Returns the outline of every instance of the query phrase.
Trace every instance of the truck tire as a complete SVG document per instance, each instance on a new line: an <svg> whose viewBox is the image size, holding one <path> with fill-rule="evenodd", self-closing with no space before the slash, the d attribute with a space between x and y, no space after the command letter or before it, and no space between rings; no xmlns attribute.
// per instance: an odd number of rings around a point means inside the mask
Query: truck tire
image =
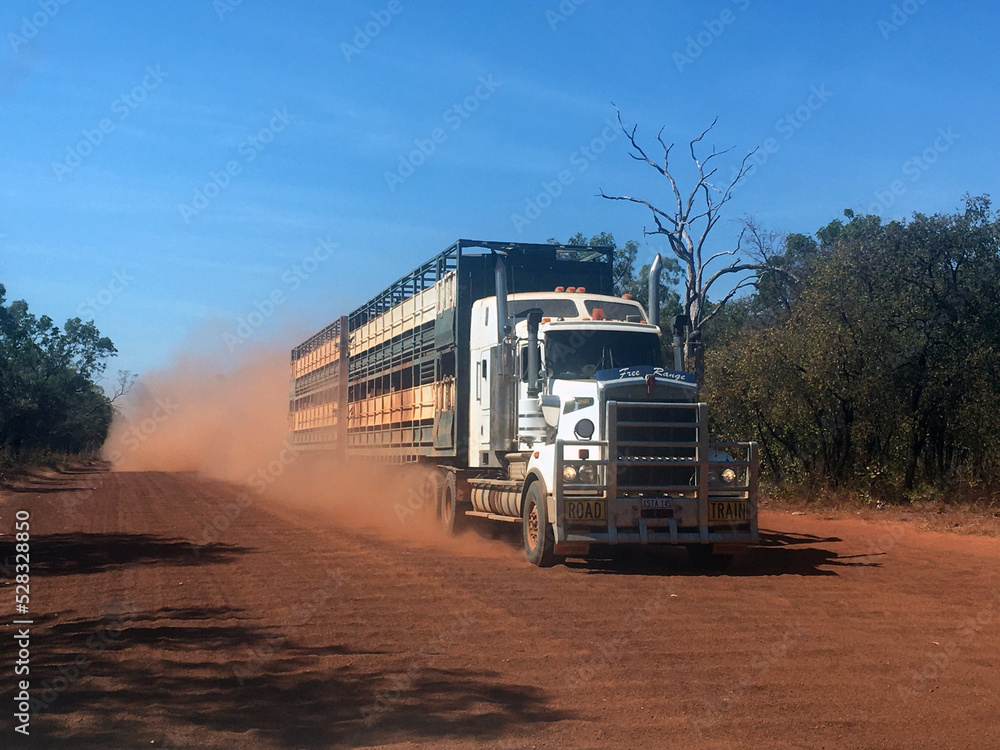
<svg viewBox="0 0 1000 750"><path fill-rule="evenodd" d="M421 487L420 491L419 506L425 518L437 518L439 511L439 503L441 476L439 470L433 469L427 475Z"/></svg>
<svg viewBox="0 0 1000 750"><path fill-rule="evenodd" d="M555 558L553 551L554 540L552 530L547 518L547 506L545 498L541 490L541 483L536 481L530 485L524 502L522 515L523 543L526 555L529 562L538 567L548 567L554 564Z"/></svg>
<svg viewBox="0 0 1000 750"><path fill-rule="evenodd" d="M445 472L439 482L438 505L437 517L442 530L447 534L455 534L458 530L458 508L459 502L457 480L454 472Z"/></svg>
<svg viewBox="0 0 1000 750"><path fill-rule="evenodd" d="M687 552L690 559L697 567L704 570L721 571L729 567L734 557L732 554L717 554L713 552L711 544L692 544L687 546Z"/></svg>

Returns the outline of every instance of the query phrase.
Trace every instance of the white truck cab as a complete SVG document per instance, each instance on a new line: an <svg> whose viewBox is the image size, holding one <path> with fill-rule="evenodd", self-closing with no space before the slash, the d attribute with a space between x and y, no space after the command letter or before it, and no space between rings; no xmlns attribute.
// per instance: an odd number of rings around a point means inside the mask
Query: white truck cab
<svg viewBox="0 0 1000 750"><path fill-rule="evenodd" d="M507 297L508 334L501 341L496 316L504 303L493 296L474 303L470 341L477 386L470 390L470 447L476 445L475 466L499 471L498 478L472 482L473 513L497 518L498 512L521 515L527 530L534 527L538 555L533 555L529 538L525 542L530 560L544 565L556 554L588 553L591 544L694 544L703 561L725 560L756 540L756 447L752 444L710 445L707 440L707 416L692 375L662 367L661 333L635 300L560 288L552 293L516 293ZM517 449L504 454L495 450L493 422L506 419L491 401L491 381L503 377L498 350L505 346L514 352ZM533 486L535 507L525 516ZM533 379L530 362L538 361L539 371ZM537 346L537 359L530 357L531 346Z"/></svg>

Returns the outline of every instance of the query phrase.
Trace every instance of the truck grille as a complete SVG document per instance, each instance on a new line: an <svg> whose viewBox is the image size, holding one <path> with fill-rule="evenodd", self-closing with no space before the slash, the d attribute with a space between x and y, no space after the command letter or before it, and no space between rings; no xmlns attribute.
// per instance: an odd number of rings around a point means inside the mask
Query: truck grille
<svg viewBox="0 0 1000 750"><path fill-rule="evenodd" d="M635 497L656 495L697 496L699 445L703 436L702 411L697 404L657 403L653 402L631 403L610 401L608 405L609 447L615 470L618 497Z"/></svg>

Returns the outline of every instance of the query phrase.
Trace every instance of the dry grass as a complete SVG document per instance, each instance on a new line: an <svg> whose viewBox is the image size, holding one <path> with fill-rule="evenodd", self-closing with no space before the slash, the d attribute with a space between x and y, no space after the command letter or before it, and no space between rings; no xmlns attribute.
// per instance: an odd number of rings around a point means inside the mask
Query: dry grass
<svg viewBox="0 0 1000 750"><path fill-rule="evenodd" d="M773 510L808 513L827 518L861 518L866 520L901 521L913 523L919 529L966 534L1000 537L1000 491L983 487L963 487L951 489L946 493L928 493L903 503L887 503L874 499L866 492L824 489L762 487L761 508Z"/></svg>

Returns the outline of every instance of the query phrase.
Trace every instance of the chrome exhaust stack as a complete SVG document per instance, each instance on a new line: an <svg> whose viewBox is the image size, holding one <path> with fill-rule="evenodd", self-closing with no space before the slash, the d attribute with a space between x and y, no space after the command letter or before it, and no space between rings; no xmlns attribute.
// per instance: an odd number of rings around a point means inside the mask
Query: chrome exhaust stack
<svg viewBox="0 0 1000 750"><path fill-rule="evenodd" d="M650 269L649 278L649 290L648 294L649 308L649 322L655 325L659 326L660 309L659 302L659 286L660 276L662 269L662 260L661 255L657 253Z"/></svg>
<svg viewBox="0 0 1000 750"><path fill-rule="evenodd" d="M497 309L497 324L498 342L503 342L512 329L509 320L507 298L508 287L505 254L496 253L495 274Z"/></svg>
<svg viewBox="0 0 1000 750"><path fill-rule="evenodd" d="M683 350L682 339L684 331L687 326L687 318L681 314L675 317L673 329L673 337L672 341L674 357L674 369L677 371L683 371Z"/></svg>
<svg viewBox="0 0 1000 750"><path fill-rule="evenodd" d="M539 383L540 361L540 355L538 334L542 316L541 310L533 310L528 312L527 318L528 338L527 356L528 378L528 387L527 391L529 398L537 398L540 391Z"/></svg>

